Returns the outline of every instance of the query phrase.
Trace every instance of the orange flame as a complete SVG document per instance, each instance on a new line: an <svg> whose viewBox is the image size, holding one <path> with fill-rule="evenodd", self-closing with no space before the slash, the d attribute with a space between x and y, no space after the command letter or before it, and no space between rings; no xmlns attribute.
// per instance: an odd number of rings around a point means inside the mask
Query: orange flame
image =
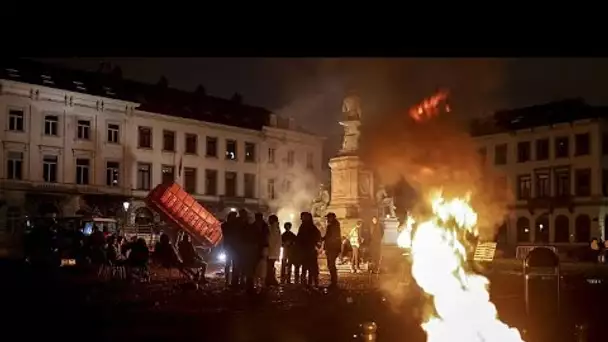
<svg viewBox="0 0 608 342"><path fill-rule="evenodd" d="M413 238L411 228L418 220L409 216L406 224L408 229L404 229L399 236L398 243L401 248L410 248L412 256L412 275L421 288L432 297L433 312L422 321L422 328L427 332L427 342L469 341L474 342L524 342L518 330L507 325L499 319L496 308L490 300L488 279L472 271L468 264L466 242L462 237L464 231L476 235L478 234L477 225L478 215L469 203L470 195L448 199L443 197L442 191L435 190L430 193L429 203L433 214L421 220L414 231Z"/></svg>
<svg viewBox="0 0 608 342"><path fill-rule="evenodd" d="M446 101L448 97L449 93L447 90L440 90L435 94L425 99L419 104L411 108L409 112L410 116L416 121L420 122L438 115L439 113L441 103ZM446 112L450 112L451 110L450 106L446 102L444 108Z"/></svg>

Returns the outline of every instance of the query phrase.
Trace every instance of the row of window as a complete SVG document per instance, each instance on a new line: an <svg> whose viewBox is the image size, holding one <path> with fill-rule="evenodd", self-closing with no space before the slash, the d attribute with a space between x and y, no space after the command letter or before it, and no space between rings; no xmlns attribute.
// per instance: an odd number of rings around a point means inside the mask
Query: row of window
<svg viewBox="0 0 608 342"><path fill-rule="evenodd" d="M138 129L138 148L153 148L152 128L140 126ZM198 155L198 135L194 134L186 133L184 137L185 139L185 154ZM238 145L236 140L226 139L224 155L226 160L238 160ZM176 136L175 131L163 130L163 151L175 152L175 142ZM206 147L205 156L218 158L218 137L206 136ZM256 144L251 142L245 142L244 162L256 162ZM267 157L268 163L272 164L276 163L276 148L269 148ZM289 150L287 153L286 164L291 167L295 165L295 151ZM306 167L313 170L313 154L308 152L306 158Z"/></svg>
<svg viewBox="0 0 608 342"><path fill-rule="evenodd" d="M6 175L7 179L18 180L23 180L24 157L23 152L11 152L7 153ZM57 179L58 171L58 157L55 155L44 155L42 168L43 172L43 181L50 183L55 183L59 180ZM89 158L76 158L75 179L75 184L86 185L90 184L90 175L91 163ZM106 165L107 174L106 181L106 185L111 186L119 186L118 178L120 167L119 162L109 162Z"/></svg>
<svg viewBox="0 0 608 342"><path fill-rule="evenodd" d="M517 150L516 159L517 163L522 163L532 161L532 147L535 146L535 160L540 161L549 160L551 155L550 141L549 138L542 138L534 141L534 145L531 141L526 141L518 142L516 146ZM553 138L553 159L566 158L570 157L570 139L567 135ZM584 156L590 154L590 133L582 133L574 135L574 156ZM494 146L494 165L505 165L509 163L508 156L508 144L505 143ZM602 141L602 154L608 154L608 135L604 135ZM483 147L478 151L484 163L487 157L487 149Z"/></svg>
<svg viewBox="0 0 608 342"><path fill-rule="evenodd" d="M551 189L551 177L554 176L554 197L565 197L571 195L571 171L570 167L559 167L561 168L535 170L534 174L525 174L517 176L517 198L521 200L532 198L533 196L537 198L544 198L552 196ZM591 169L578 169L574 170L574 194L577 196L586 197L591 196ZM532 191L534 185L534 195Z"/></svg>
<svg viewBox="0 0 608 342"><path fill-rule="evenodd" d="M198 169L185 167L183 170L183 187L188 193L195 194L203 193L206 195L214 196L218 195L218 191L217 187L218 181L218 170L205 169L204 173L205 181L205 187L204 191L199 191L198 186ZM150 190L152 186L152 164L148 163L138 163L137 168L136 190ZM238 186L238 172L227 171L224 176L225 184L224 195L230 197L234 197L238 196L237 192ZM243 196L247 198L256 198L255 194L256 174L244 173L243 176L244 188L244 192ZM175 170L174 166L166 165L161 165L161 182L166 183L171 182L175 180Z"/></svg>
<svg viewBox="0 0 608 342"><path fill-rule="evenodd" d="M552 242L559 243L566 243L570 242L570 221L568 217L564 215L559 215L555 217L553 226L554 230L554 241L550 241L550 220L549 215L544 215L537 218L534 223L534 234L531 233L530 220L525 217L519 217L516 223L516 240L520 243L527 243L531 242L540 243L548 243ZM574 241L581 243L589 242L592 238L591 233L591 220L589 216L585 214L581 214L576 217L575 222Z"/></svg>
<svg viewBox="0 0 608 342"><path fill-rule="evenodd" d="M198 169L185 167L183 170L183 187L188 193L195 194L204 193L205 195L214 196L218 195L217 185L218 183L218 171L211 169L204 169L204 175L205 179L203 192L199 191L198 186ZM137 178L136 189L141 190L150 190L152 186L152 164L148 163L138 163L137 168ZM227 171L224 175L224 195L230 197L234 197L238 196L237 192L238 186L238 172ZM244 197L249 198L255 198L256 175L249 173L243 173ZM161 165L161 171L162 175L161 182L165 183L175 180L175 170L173 166L167 165ZM273 200L277 198L276 179L268 179L267 184L267 195L269 199ZM291 189L291 181L286 179L282 185L282 192L288 193Z"/></svg>
<svg viewBox="0 0 608 342"><path fill-rule="evenodd" d="M213 196L217 195L218 170L205 169L205 191L198 191L198 172L197 168L183 167L183 186L186 191L192 194L202 193ZM23 152L9 152L7 158L7 179L23 180ZM137 171L136 190L150 190L152 186L152 163L137 163ZM89 185L91 180L91 160L86 158L76 158L75 175L75 183L81 185ZM44 155L43 160L43 180L48 183L58 183L58 157L54 155ZM113 161L106 161L106 186L119 187L121 170L120 163ZM237 191L238 173L225 171L225 196L234 197L238 196ZM244 197L255 198L256 174L243 173ZM176 179L175 167L170 165L161 165L161 182L165 183L172 182ZM275 179L269 179L267 184L268 198L276 199ZM289 191L292 183L287 179L283 184L283 191Z"/></svg>
<svg viewBox="0 0 608 342"><path fill-rule="evenodd" d="M150 127L138 126L138 148L153 149L153 129ZM168 130L163 130L162 151L176 152L176 132ZM198 135L187 133L184 135L185 141L185 154L198 155ZM236 140L226 139L225 159L230 160L237 160L238 145ZM206 151L205 155L208 157L218 157L218 138L208 136L206 139ZM255 162L256 144L251 142L245 142L244 162Z"/></svg>
<svg viewBox="0 0 608 342"><path fill-rule="evenodd" d="M13 109L9 109L9 130L23 132L24 130L24 114L23 110ZM138 129L138 148L153 149L153 128L141 126ZM59 136L59 115L46 115L44 120L44 134L48 136ZM77 120L76 137L80 140L91 140L91 120ZM163 151L172 152L176 152L176 132L168 130L163 130ZM186 133L184 137L185 141L185 154L198 155L198 135L194 134ZM120 125L115 123L108 123L106 129L107 136L106 138L109 143L120 143ZM226 139L225 160L237 160L238 156L237 140ZM218 157L218 138L208 136L206 139L206 150L205 155L208 157ZM244 162L256 162L256 144L251 142L245 142ZM287 154L286 163L289 167L295 165L295 151L291 150ZM276 148L268 148L268 163L275 163ZM306 161L306 167L313 170L313 154L308 151Z"/></svg>
<svg viewBox="0 0 608 342"><path fill-rule="evenodd" d="M20 132L24 132L25 128L24 123L24 114L23 110L13 109L9 109L9 131ZM59 115L45 115L44 120L44 127L43 131L44 135L56 137L60 136ZM91 130L92 132L92 125L91 120L79 119L76 126L76 137L80 140L92 140ZM106 142L118 144L120 143L120 125L116 123L108 123L106 129Z"/></svg>

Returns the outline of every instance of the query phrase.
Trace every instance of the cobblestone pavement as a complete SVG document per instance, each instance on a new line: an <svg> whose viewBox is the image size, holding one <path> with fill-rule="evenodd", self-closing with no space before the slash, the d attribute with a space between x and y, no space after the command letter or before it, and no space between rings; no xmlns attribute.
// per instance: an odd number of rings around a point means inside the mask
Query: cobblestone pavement
<svg viewBox="0 0 608 342"><path fill-rule="evenodd" d="M203 341L352 341L362 322L375 321L379 326L378 341L425 341L418 324L422 306L420 294L413 284L407 285L409 280L341 272L340 290L309 289L293 285L274 288L261 295L251 297L239 292L224 290L222 278L212 279L209 285L196 289L185 284L184 280L159 273L151 283L131 285L120 282L75 282L73 278L55 277L52 283L47 278L24 277L30 281L4 291L3 310L12 313L13 323L5 320L5 326L17 331L26 341L28 336L44 332L48 338L61 336L65 340L121 341L125 340L190 341L197 339ZM524 326L523 278L510 274L493 274L492 279L492 296L502 318L509 323L519 327ZM583 320L591 313L588 307L606 307L602 299L606 289L600 285L592 285L583 278L570 278L564 281L564 304L573 315ZM327 274L322 274L322 284L328 284Z"/></svg>

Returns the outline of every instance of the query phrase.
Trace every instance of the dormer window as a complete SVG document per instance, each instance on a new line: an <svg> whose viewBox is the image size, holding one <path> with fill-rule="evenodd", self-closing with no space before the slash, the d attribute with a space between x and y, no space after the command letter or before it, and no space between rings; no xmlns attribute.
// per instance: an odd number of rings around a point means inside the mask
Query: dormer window
<svg viewBox="0 0 608 342"><path fill-rule="evenodd" d="M111 87L106 87L104 86L103 88L106 94L112 96L112 95L116 95L116 94Z"/></svg>
<svg viewBox="0 0 608 342"><path fill-rule="evenodd" d="M5 69L7 72L9 77L15 78L19 78L20 77L19 70L11 68L7 68Z"/></svg>
<svg viewBox="0 0 608 342"><path fill-rule="evenodd" d="M516 123L522 120L523 118L523 116L518 116L513 119L511 121L512 124Z"/></svg>
<svg viewBox="0 0 608 342"><path fill-rule="evenodd" d="M76 89L85 92L87 90L83 82L77 81L73 81L74 86L75 84Z"/></svg>
<svg viewBox="0 0 608 342"><path fill-rule="evenodd" d="M42 83L46 85L54 85L54 81L52 80L51 76L44 74L41 75L42 81Z"/></svg>

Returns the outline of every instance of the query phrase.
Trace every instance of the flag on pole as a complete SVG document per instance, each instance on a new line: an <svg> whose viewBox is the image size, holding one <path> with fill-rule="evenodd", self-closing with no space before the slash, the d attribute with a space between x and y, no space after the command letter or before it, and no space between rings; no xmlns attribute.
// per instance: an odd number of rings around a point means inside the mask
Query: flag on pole
<svg viewBox="0 0 608 342"><path fill-rule="evenodd" d="M183 156L180 157L180 162L178 168L178 179L181 179L181 177L183 166Z"/></svg>

